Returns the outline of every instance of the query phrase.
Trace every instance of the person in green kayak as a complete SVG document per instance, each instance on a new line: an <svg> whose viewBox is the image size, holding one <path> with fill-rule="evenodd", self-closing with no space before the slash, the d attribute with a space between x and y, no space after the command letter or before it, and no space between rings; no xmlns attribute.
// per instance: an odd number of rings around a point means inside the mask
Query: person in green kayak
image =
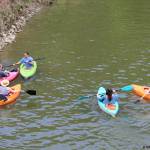
<svg viewBox="0 0 150 150"><path fill-rule="evenodd" d="M29 69L33 66L33 58L30 56L29 52L25 52L24 55L25 56L16 63L12 65L16 66L14 65L24 64L28 70Z"/></svg>

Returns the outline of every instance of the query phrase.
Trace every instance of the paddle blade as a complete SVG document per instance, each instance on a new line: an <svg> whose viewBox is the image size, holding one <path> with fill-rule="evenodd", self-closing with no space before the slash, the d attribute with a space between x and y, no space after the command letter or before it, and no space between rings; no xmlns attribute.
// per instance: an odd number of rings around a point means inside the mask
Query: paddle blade
<svg viewBox="0 0 150 150"><path fill-rule="evenodd" d="M80 100L88 99L90 97L88 96L81 96L77 99Z"/></svg>
<svg viewBox="0 0 150 150"><path fill-rule="evenodd" d="M87 96L81 96L77 99L79 100L82 100L89 99L95 96L96 95L91 95Z"/></svg>
<svg viewBox="0 0 150 150"><path fill-rule="evenodd" d="M34 61L37 61L42 60L47 58L45 57L42 57L34 59Z"/></svg>
<svg viewBox="0 0 150 150"><path fill-rule="evenodd" d="M27 90L26 93L28 93L30 95L36 95L36 90Z"/></svg>
<svg viewBox="0 0 150 150"><path fill-rule="evenodd" d="M132 85L128 85L126 86L125 86L119 89L122 91L127 92L128 92L133 90L133 86Z"/></svg>
<svg viewBox="0 0 150 150"><path fill-rule="evenodd" d="M7 68L12 67L14 65L10 64L12 65L5 65L2 67Z"/></svg>

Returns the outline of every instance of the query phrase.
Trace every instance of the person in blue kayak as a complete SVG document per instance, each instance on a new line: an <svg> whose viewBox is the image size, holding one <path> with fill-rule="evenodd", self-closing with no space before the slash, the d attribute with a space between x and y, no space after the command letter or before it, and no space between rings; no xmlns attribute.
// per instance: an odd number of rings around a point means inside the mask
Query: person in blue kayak
<svg viewBox="0 0 150 150"><path fill-rule="evenodd" d="M6 73L5 71L2 64L0 64L0 78L7 77L8 75L7 71Z"/></svg>
<svg viewBox="0 0 150 150"><path fill-rule="evenodd" d="M114 104L117 100L118 102L118 98L117 94L115 94L113 90L109 88L107 89L106 89L102 87L101 88L101 93L97 94L97 96L101 102L103 102L105 104Z"/></svg>
<svg viewBox="0 0 150 150"><path fill-rule="evenodd" d="M24 64L28 70L29 69L33 66L33 58L30 56L29 52L25 52L24 55L25 56L16 63L12 65L16 66L14 65Z"/></svg>
<svg viewBox="0 0 150 150"><path fill-rule="evenodd" d="M117 101L118 101L118 97L117 94L115 94L113 90L108 88L107 90L106 88L106 93L108 101L108 102L113 104L114 103Z"/></svg>
<svg viewBox="0 0 150 150"><path fill-rule="evenodd" d="M10 93L14 93L14 90L9 87L6 87L9 85L9 81L7 80L2 80L0 84L1 84L0 87L0 99L6 101L7 99L7 98L6 95L7 97Z"/></svg>

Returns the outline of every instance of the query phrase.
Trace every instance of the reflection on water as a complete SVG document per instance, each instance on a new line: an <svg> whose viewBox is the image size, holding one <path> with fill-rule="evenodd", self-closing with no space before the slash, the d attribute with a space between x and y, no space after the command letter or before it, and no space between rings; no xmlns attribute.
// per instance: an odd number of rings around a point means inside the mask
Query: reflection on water
<svg viewBox="0 0 150 150"><path fill-rule="evenodd" d="M149 1L145 2L138 0L134 3L128 0L124 1L92 0L58 0L56 5L49 9L45 10L40 14L33 18L24 29L24 32L18 34L16 42L6 47L6 51L0 54L0 61L4 64L10 64L17 61L25 50L29 51L35 58L46 56L45 60L38 61L38 72L32 80L24 82L20 77L11 84L21 82L24 90L29 89L33 89L37 90L37 96L31 96L25 93L22 93L16 104L0 110L1 129L0 127L0 145L1 149L46 149L74 150L78 149L91 150L108 149L112 150L127 149L140 149L145 145L149 145L150 124L149 120L150 110L149 104L133 104L139 98L130 93L121 93L120 107L120 111L118 115L115 119L102 112L98 107L95 95L99 86L118 88L128 84L135 83L142 85L150 85L149 63L150 46L149 41L150 37L149 14ZM80 95L91 95L91 98L84 100L79 100Z"/></svg>

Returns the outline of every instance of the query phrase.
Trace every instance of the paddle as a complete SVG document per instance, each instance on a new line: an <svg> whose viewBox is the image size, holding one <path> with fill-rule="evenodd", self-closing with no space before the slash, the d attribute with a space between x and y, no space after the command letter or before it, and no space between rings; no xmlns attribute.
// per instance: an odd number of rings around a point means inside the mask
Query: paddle
<svg viewBox="0 0 150 150"><path fill-rule="evenodd" d="M124 86L118 89L114 89L114 91L118 91L129 92L133 90L133 86L131 85L126 85L128 86ZM81 96L78 98L79 100L88 99L96 95L91 95L89 96ZM119 94L117 95L121 98L125 98L126 96L127 95Z"/></svg>
<svg viewBox="0 0 150 150"><path fill-rule="evenodd" d="M133 86L132 85L129 85L125 86L115 91L118 91L129 92L133 90Z"/></svg>
<svg viewBox="0 0 150 150"><path fill-rule="evenodd" d="M30 95L36 95L36 90L23 90L19 91L22 92L26 93ZM17 91L16 90L16 92L17 92Z"/></svg>
<svg viewBox="0 0 150 150"><path fill-rule="evenodd" d="M97 95L90 95L88 96L81 96L77 99L80 100L89 99ZM117 92L118 97L121 98L126 98L127 97L126 94L121 94L123 93L119 94Z"/></svg>
<svg viewBox="0 0 150 150"><path fill-rule="evenodd" d="M89 99L97 95L91 95L89 96L81 96L77 99L80 100Z"/></svg>
<svg viewBox="0 0 150 150"><path fill-rule="evenodd" d="M22 91L20 92L24 92L30 95L36 95L36 91L34 90L25 90L27 91ZM7 97L1 94L0 95L0 100L7 101L8 100Z"/></svg>
<svg viewBox="0 0 150 150"><path fill-rule="evenodd" d="M25 92L30 95L36 95L36 90L26 90Z"/></svg>
<svg viewBox="0 0 150 150"><path fill-rule="evenodd" d="M45 59L45 57L40 57L42 58L37 58L33 60L36 61L37 61ZM12 67L14 65L12 64L10 65L2 66L5 68ZM18 63L17 65L19 65Z"/></svg>

